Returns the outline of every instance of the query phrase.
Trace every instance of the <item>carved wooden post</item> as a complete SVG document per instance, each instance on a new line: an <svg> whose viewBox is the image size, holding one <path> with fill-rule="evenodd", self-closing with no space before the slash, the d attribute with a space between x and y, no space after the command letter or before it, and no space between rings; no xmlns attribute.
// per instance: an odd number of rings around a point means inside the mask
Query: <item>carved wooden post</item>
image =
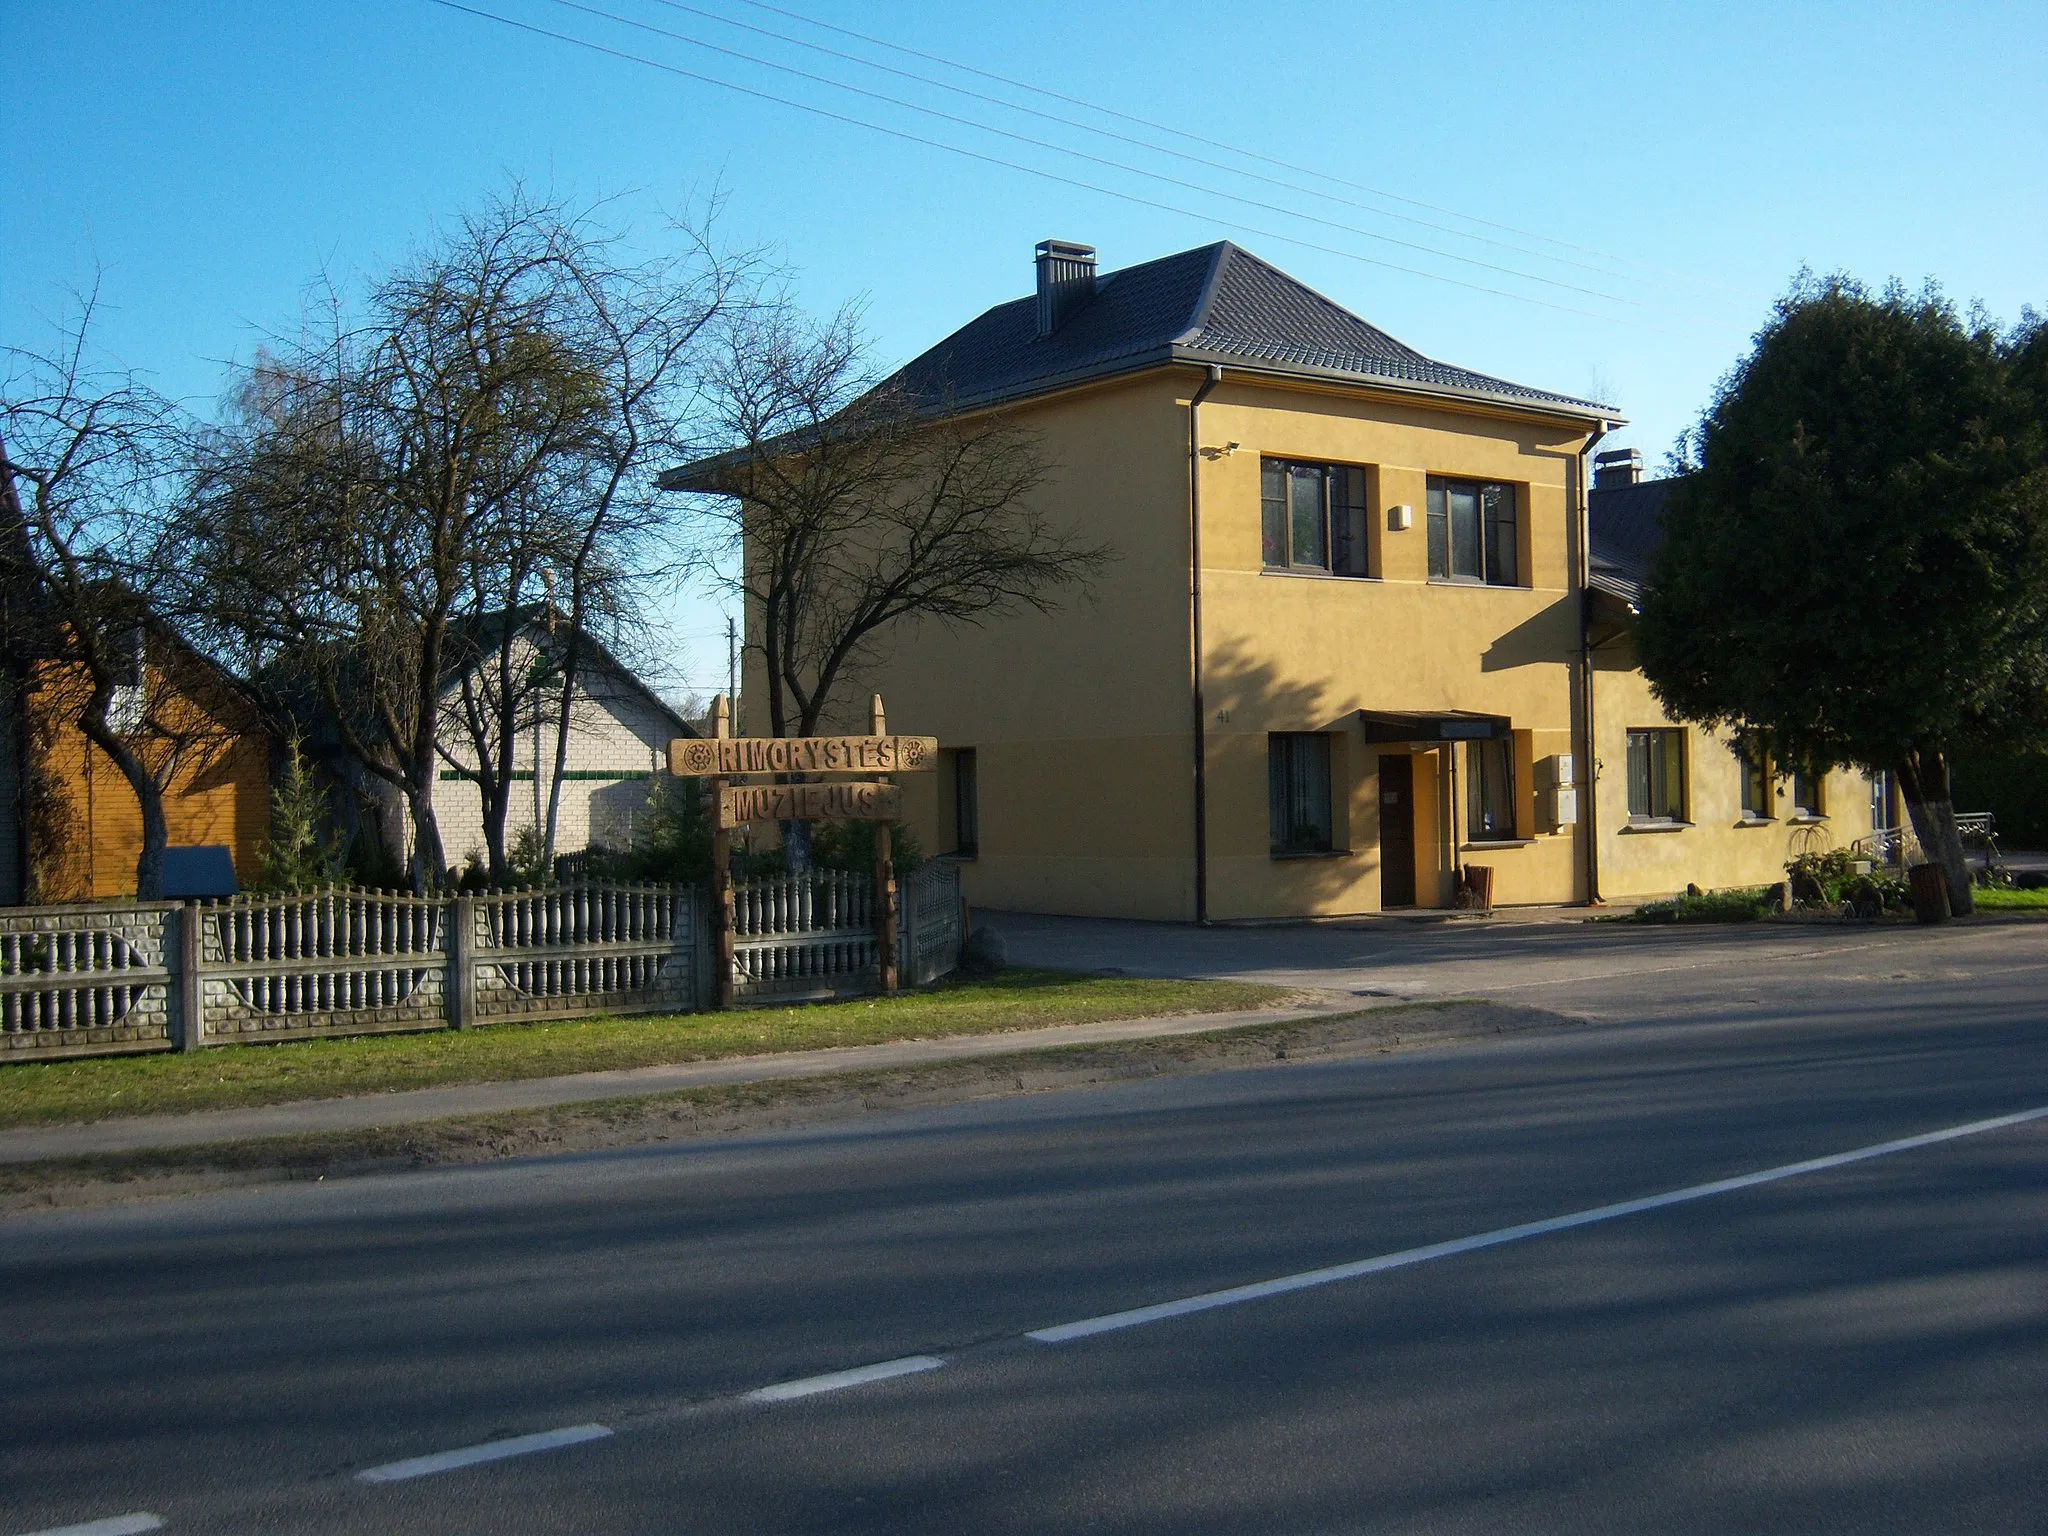
<svg viewBox="0 0 2048 1536"><path fill-rule="evenodd" d="M898 950L898 925L895 899L896 889L893 867L891 827L890 822L879 820L875 824L875 900L881 988L886 995L896 993L899 985ZM881 696L877 693L871 697L870 736L881 737L888 735L884 703ZM892 782L885 774L879 782Z"/></svg>
<svg viewBox="0 0 2048 1536"><path fill-rule="evenodd" d="M730 834L718 809L728 780L720 776L707 779L708 811L713 823L712 846L712 920L714 924L714 962L717 973L717 1005L727 1009L733 1004L735 955L734 932L734 905L730 869ZM720 695L712 704L712 733L717 740L731 737L731 701Z"/></svg>

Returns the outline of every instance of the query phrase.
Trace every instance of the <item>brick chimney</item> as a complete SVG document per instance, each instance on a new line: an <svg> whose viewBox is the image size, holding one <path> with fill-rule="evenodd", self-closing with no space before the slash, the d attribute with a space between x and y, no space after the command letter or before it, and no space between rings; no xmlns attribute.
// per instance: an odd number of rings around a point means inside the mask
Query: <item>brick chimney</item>
<svg viewBox="0 0 2048 1536"><path fill-rule="evenodd" d="M1595 457L1594 488L1600 490L1621 488L1638 484L1642 478L1642 456L1640 450L1628 448L1598 453Z"/></svg>
<svg viewBox="0 0 2048 1536"><path fill-rule="evenodd" d="M1040 337L1050 336L1094 298L1096 289L1096 253L1094 247L1050 239L1036 246L1036 334Z"/></svg>

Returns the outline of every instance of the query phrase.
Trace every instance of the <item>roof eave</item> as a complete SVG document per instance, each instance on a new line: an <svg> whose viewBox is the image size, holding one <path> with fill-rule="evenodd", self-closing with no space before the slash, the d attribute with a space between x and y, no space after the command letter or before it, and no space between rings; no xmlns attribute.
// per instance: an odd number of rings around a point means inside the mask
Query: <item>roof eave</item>
<svg viewBox="0 0 2048 1536"><path fill-rule="evenodd" d="M1318 365L1261 358L1172 342L1014 383L1003 388L954 398L942 414L960 414L1041 398L1068 389L1172 365L1224 367L1240 374L1373 389L1419 399L1480 405L1521 415L1557 419L1609 429L1627 424L1627 418L1609 406L1563 398L1543 399L1508 393L1440 385ZM737 450L664 471L656 480L661 490L719 493L714 471L737 457Z"/></svg>
<svg viewBox="0 0 2048 1536"><path fill-rule="evenodd" d="M1383 375L1311 364L1258 358L1232 352L1178 345L1171 348L1172 360L1198 366L1217 365L1241 373L1314 382L1360 386L1419 398L1483 404L1516 412L1600 424L1609 428L1626 424L1627 419L1611 407L1563 398L1532 398L1523 395L1431 384Z"/></svg>

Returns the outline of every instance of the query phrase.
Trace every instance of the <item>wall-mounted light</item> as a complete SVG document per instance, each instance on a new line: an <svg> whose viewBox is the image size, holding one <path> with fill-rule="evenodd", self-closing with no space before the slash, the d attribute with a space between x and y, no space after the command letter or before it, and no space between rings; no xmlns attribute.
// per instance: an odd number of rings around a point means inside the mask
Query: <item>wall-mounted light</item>
<svg viewBox="0 0 2048 1536"><path fill-rule="evenodd" d="M1205 446L1200 450L1203 456L1212 460L1229 456L1233 456L1239 451L1241 444L1235 440L1221 446Z"/></svg>
<svg viewBox="0 0 2048 1536"><path fill-rule="evenodd" d="M1409 504L1396 504L1388 508L1387 517L1387 525L1390 531L1404 531L1413 527L1413 507Z"/></svg>

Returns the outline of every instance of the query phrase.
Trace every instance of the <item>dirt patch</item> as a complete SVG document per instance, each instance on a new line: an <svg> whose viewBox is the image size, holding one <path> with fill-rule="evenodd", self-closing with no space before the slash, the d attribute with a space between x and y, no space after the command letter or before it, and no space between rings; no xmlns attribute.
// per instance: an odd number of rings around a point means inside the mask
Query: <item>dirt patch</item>
<svg viewBox="0 0 2048 1536"><path fill-rule="evenodd" d="M371 1129L296 1135L180 1148L0 1165L0 1213L122 1203L261 1183L334 1178L632 1146L793 1127L904 1109L1133 1080L1398 1050L1579 1024L1554 1012L1482 1002L1448 1002L1388 1007L1288 1024L1263 1025L1149 1040L1053 1048L915 1067L716 1087Z"/></svg>

